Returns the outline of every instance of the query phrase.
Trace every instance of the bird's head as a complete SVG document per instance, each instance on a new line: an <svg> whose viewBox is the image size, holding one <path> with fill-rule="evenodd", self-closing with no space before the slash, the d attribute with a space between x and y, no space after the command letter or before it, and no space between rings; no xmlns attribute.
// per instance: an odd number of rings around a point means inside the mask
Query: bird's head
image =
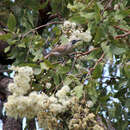
<svg viewBox="0 0 130 130"><path fill-rule="evenodd" d="M80 40L72 40L71 43L74 44L78 42L78 41L82 41Z"/></svg>

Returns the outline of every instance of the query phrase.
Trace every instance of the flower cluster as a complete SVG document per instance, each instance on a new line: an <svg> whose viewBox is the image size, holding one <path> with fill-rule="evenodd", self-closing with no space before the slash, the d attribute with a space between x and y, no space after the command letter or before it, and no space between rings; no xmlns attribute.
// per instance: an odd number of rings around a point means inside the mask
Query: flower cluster
<svg viewBox="0 0 130 130"><path fill-rule="evenodd" d="M69 21L65 21L62 27L62 31L66 37L68 37L70 41L76 39L80 39L86 42L90 42L92 38L91 34L89 29L85 31L83 31L83 28L75 23Z"/></svg>
<svg viewBox="0 0 130 130"><path fill-rule="evenodd" d="M8 96L8 100L7 103L4 104L6 112L8 116L16 118L21 117L21 118L26 117L30 119L35 117L38 116L40 126L43 126L44 122L46 125L45 120L47 119L48 121L48 116L51 120L52 118L49 113L54 113L52 114L56 116L57 114L65 112L68 108L71 105L75 102L74 97L67 96L67 92L68 94L70 90L69 86L64 86L54 95L49 96L44 93L39 93L34 91L29 94L26 93L30 88L30 80L32 79L29 77L33 75L33 72L31 68L29 67L20 67L22 68L17 67L13 67L11 68L17 72L14 77L14 83L10 83L9 85L9 89L12 93L12 95ZM44 117L45 115L49 115L45 117ZM25 96L24 94L28 94ZM49 85L50 87L50 84ZM40 114L41 113L43 114Z"/></svg>
<svg viewBox="0 0 130 130"><path fill-rule="evenodd" d="M66 85L65 85L53 95L49 96L44 93L40 93L35 91L33 91L28 94L26 93L28 90L30 85L29 84L30 80L31 80L30 76L34 75L33 74L32 68L28 67L24 67L18 68L20 67L14 67L13 70L17 71L16 75L14 77L14 83L10 83L9 86L10 91L11 89L12 95L8 96L8 101L4 105L6 112L7 116L13 117L17 119L19 117L23 118L24 117L28 118L29 119L36 117L37 117L39 125L41 128L50 129L61 129L61 127L65 122L67 123L70 130L91 128L95 129L99 129L103 130L103 128L99 125L95 119L95 115L93 113L89 112L89 108L93 106L93 105L92 101L84 102L79 102L79 100L76 96L71 94L70 87ZM68 118L62 122L61 120L66 112L69 114L65 117ZM45 84L50 87L52 85L50 84ZM20 89L21 93L17 90ZM25 85L26 86L28 87L26 89ZM25 97L24 93L25 94L27 95Z"/></svg>
<svg viewBox="0 0 130 130"><path fill-rule="evenodd" d="M84 129L82 130L87 129L101 130L105 130L104 129L102 126L101 127L97 121L96 122L95 116L94 114L90 112L89 108L88 108L86 103L80 103L82 104L77 103L76 105L75 103L71 109L72 112L74 113L73 116L68 123L69 129L70 130L77 130ZM95 129L96 128L98 129Z"/></svg>
<svg viewBox="0 0 130 130"><path fill-rule="evenodd" d="M30 88L30 86L31 76L33 75L33 71L31 67L25 66L27 67L13 67L15 66L11 67L11 69L17 72L14 77L14 82L9 84L8 89L9 87L9 91L13 93L15 95L23 95L27 93Z"/></svg>
<svg viewBox="0 0 130 130"><path fill-rule="evenodd" d="M35 93L37 92L33 92L28 95L30 96L18 96L12 95L8 97L8 102L4 104L5 110L6 110L6 114L11 117L13 117L17 119L19 117L24 118L22 117L26 117L30 119L35 117L37 115L38 111L43 109L43 102L47 100L46 95L42 94L43 95L39 94Z"/></svg>
<svg viewBox="0 0 130 130"><path fill-rule="evenodd" d="M69 107L71 107L74 103L75 105L76 97L71 97L67 96L67 94L70 90L69 86L63 86L58 92L57 90L56 96L53 95L48 98L48 108L46 110L44 109L38 113L38 120L40 127L45 128L45 127L50 125L50 121L51 123L52 124L57 124L58 122L58 121L55 117L59 114L63 113L69 109ZM54 122L55 120L55 123Z"/></svg>

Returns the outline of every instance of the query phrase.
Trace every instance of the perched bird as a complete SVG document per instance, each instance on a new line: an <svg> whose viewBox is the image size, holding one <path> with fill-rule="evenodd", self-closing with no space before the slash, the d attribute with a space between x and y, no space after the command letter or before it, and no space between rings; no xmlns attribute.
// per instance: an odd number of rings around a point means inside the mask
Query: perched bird
<svg viewBox="0 0 130 130"><path fill-rule="evenodd" d="M44 58L46 59L51 56L63 56L68 54L72 52L74 47L74 44L78 42L78 41L82 41L80 40L72 40L71 42L64 45L60 45L51 50L49 54L47 54Z"/></svg>

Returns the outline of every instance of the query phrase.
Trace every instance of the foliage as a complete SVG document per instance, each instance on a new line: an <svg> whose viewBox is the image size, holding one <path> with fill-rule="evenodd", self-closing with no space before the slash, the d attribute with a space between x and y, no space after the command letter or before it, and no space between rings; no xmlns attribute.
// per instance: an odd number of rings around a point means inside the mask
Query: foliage
<svg viewBox="0 0 130 130"><path fill-rule="evenodd" d="M7 33L0 35L0 39L8 42L9 46L4 49L10 59L15 59L13 65L20 66L29 66L33 68L34 76L35 80L31 83L33 90L31 91L43 92L49 96L57 93L64 85L68 85L78 98L86 101L90 100L93 102L94 106L90 108L95 115L98 114L105 118L108 118L116 129L124 129L128 128L129 110L129 100L130 68L130 37L129 16L130 12L129 5L130 4L128 0L116 0L111 2L111 0L106 1L96 0L95 1L91 0L55 0L49 1L52 9L49 13L52 15L59 12L62 18L63 23L67 20L71 23L75 23L75 30L71 28L65 32L64 28L64 24L60 23L58 18L53 19L51 25L45 25L41 36L36 29L38 18L38 10L43 9L47 7L47 3L39 4L38 1L33 0L25 1L18 0L14 1L8 0L2 0L0 17L2 23L6 23L7 28L5 28ZM48 59L44 59L43 51L48 51L53 48L58 44L65 44L69 41L71 36L76 36L77 34L82 40L82 42L78 43L74 49L75 54L68 57L67 56L61 57L51 57ZM87 41L83 40L88 36L84 34L89 30L92 39ZM60 115L60 118L63 118L64 115ZM74 33L79 29L79 33ZM68 113L68 118L66 115L66 119L70 118ZM107 121L104 121L107 126Z"/></svg>

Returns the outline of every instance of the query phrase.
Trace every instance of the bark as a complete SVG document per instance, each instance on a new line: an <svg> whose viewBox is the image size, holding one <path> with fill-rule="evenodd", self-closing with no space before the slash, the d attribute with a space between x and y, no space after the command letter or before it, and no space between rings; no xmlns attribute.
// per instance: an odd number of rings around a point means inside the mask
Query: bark
<svg viewBox="0 0 130 130"><path fill-rule="evenodd" d="M22 121L19 119L16 120L12 118L8 117L5 115L4 116L2 112L3 108L3 105L6 100L7 102L7 98L9 94L10 96L10 92L8 90L8 85L11 81L12 82L14 81L10 78L1 74L0 75L0 118L3 122L3 130L22 130Z"/></svg>
<svg viewBox="0 0 130 130"><path fill-rule="evenodd" d="M36 130L35 119L36 118L33 119L28 121L28 130Z"/></svg>
<svg viewBox="0 0 130 130"><path fill-rule="evenodd" d="M17 120L13 118L7 117L4 123L3 124L3 130L22 130L22 121L19 119L17 119Z"/></svg>

